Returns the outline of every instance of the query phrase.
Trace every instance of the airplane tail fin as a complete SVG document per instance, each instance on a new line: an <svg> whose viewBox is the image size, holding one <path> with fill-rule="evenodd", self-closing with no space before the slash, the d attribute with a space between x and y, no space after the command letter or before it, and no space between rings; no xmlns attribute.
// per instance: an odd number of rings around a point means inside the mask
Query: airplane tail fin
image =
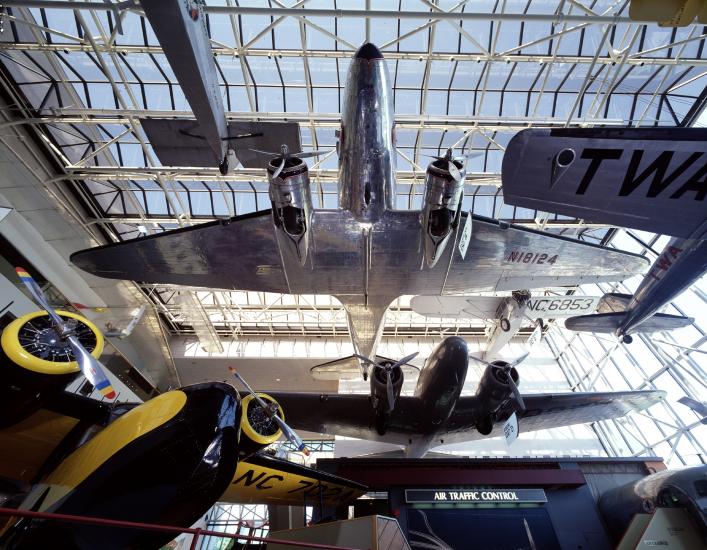
<svg viewBox="0 0 707 550"><path fill-rule="evenodd" d="M580 331L600 333L613 333L619 328L626 314L625 312L613 312L571 317L565 321L565 327L574 331ZM689 317L657 313L639 325L633 332L646 333L671 330L684 327L692 323L693 319Z"/></svg>

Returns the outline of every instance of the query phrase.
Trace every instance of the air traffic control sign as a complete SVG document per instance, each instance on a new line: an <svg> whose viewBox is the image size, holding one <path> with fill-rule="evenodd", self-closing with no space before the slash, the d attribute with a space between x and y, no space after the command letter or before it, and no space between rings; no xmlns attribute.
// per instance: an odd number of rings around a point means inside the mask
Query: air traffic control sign
<svg viewBox="0 0 707 550"><path fill-rule="evenodd" d="M502 488L498 489L486 488L470 488L457 490L437 489L406 489L405 494L407 503L502 503L547 503L547 498L544 489L514 489Z"/></svg>

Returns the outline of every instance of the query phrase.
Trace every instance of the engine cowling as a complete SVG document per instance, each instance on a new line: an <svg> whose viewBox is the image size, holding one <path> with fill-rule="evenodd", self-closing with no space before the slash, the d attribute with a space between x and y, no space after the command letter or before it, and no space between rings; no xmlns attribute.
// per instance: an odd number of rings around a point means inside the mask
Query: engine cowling
<svg viewBox="0 0 707 550"><path fill-rule="evenodd" d="M310 183L307 164L301 159L294 157L288 157L282 170L276 177L272 177L281 163L282 157L277 157L269 163L267 168L269 183L269 194L272 206L272 213L279 244L282 251L286 257L290 257L302 265L306 263L310 245L312 206L310 190Z"/></svg>
<svg viewBox="0 0 707 550"><path fill-rule="evenodd" d="M464 182L463 177L458 181L453 178L448 169L449 162L453 162L460 171L464 168L460 161L443 159L432 162L428 167L426 172L425 189L421 218L423 247L426 267L430 268L434 266L444 250L458 223L460 207L463 196Z"/></svg>
<svg viewBox="0 0 707 550"><path fill-rule="evenodd" d="M282 431L275 421L270 418L257 402L252 395L246 395L241 402L241 409L239 458L243 459L268 446L278 440L282 434ZM284 412L278 402L270 396L264 393L257 394L267 405L272 406L278 416L284 420Z"/></svg>
<svg viewBox="0 0 707 550"><path fill-rule="evenodd" d="M386 424L392 408L400 395L404 379L404 375L400 366L389 370L377 365L372 368L370 380L371 395L373 399L376 422L376 428L380 435L384 435L386 428ZM389 403L388 391L387 371L390 371L394 397L394 404ZM387 363L382 363L382 365L393 364L393 362Z"/></svg>
<svg viewBox="0 0 707 550"><path fill-rule="evenodd" d="M508 376L512 377L517 386L519 382L519 375L515 367L507 369L508 363L501 361L495 361L491 364L503 368L497 368L490 366L485 369L477 388L476 395L479 400L479 408L476 420L476 428L483 435L488 435L492 431L496 418L496 414L503 405L513 398L513 390L508 380Z"/></svg>
<svg viewBox="0 0 707 550"><path fill-rule="evenodd" d="M80 369L67 342L61 339L54 329L46 311L36 311L14 320L3 330L0 342L0 428L15 424L40 409L48 397L61 391L80 374ZM103 349L104 339L97 327L86 318L75 313L57 310L56 313L67 323L75 324L74 333L82 344L95 358L99 358Z"/></svg>

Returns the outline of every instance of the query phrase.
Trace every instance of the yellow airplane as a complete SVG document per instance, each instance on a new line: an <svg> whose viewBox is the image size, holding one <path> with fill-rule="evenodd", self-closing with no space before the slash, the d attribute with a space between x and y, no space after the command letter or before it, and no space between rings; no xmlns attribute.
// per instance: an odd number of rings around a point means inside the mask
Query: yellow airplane
<svg viewBox="0 0 707 550"><path fill-rule="evenodd" d="M28 510L189 527L216 502L299 505L324 503L345 505L365 492L365 486L258 452L284 435L303 451L305 445L283 421L284 413L273 397L252 392L241 398L233 386L218 382L202 383L166 392L144 403L115 403L115 393L98 359L104 346L103 336L90 320L71 312L53 310L27 272L18 268L18 274L44 311L33 312L10 323L2 332L0 355L0 493L13 494L2 506ZM0 548L157 548L169 541L174 535L139 530L15 518L0 519ZM65 386L83 372L108 400L102 402L65 391Z"/></svg>

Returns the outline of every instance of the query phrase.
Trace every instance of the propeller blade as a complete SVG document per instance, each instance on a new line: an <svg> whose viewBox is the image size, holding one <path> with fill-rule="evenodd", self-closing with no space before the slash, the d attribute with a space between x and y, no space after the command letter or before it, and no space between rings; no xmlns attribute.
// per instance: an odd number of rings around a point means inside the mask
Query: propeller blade
<svg viewBox="0 0 707 550"><path fill-rule="evenodd" d="M302 452L307 456L309 455L309 451L301 438L297 435L295 431L286 424L283 419L278 416L260 397L250 386L245 380L233 367L229 367L229 371L233 373L236 378L241 382L248 392L252 395L256 402L263 410L267 414L269 418L276 422L278 426L282 431L285 436L295 447L298 451Z"/></svg>
<svg viewBox="0 0 707 550"><path fill-rule="evenodd" d="M40 287L33 279L24 268L16 267L15 270L21 281L29 291L37 304L41 306L49 315L52 320L59 329L60 332L64 332L65 328L64 321L59 317L48 303Z"/></svg>
<svg viewBox="0 0 707 550"><path fill-rule="evenodd" d="M266 155L274 156L275 157L280 156L281 153L279 152L266 151L257 149L250 148L246 150Z"/></svg>
<svg viewBox="0 0 707 550"><path fill-rule="evenodd" d="M521 411L525 411L526 409L524 402L517 385L513 379L509 370L508 369L507 374L509 383L511 386L513 394L517 403L521 410Z"/></svg>
<svg viewBox="0 0 707 550"><path fill-rule="evenodd" d="M406 364L411 360L417 356L419 352L415 352L398 361L388 368L391 369L395 368Z"/></svg>
<svg viewBox="0 0 707 550"><path fill-rule="evenodd" d="M85 348L79 341L77 337L72 335L67 338L79 366L82 372L89 382L107 399L115 399L116 395L115 391L106 375L100 362L88 352Z"/></svg>
<svg viewBox="0 0 707 550"><path fill-rule="evenodd" d="M290 156L302 159L304 158L308 158L322 155L327 154L332 150L318 150L316 151L308 152L294 153L290 155Z"/></svg>
<svg viewBox="0 0 707 550"><path fill-rule="evenodd" d="M75 335L71 334L66 337L67 331L65 323L49 304L40 288L30 275L23 268L17 267L16 271L22 282L28 289L37 303L47 312L54 323L62 338L66 338L73 352L80 369L89 382L108 399L114 399L116 394L100 363L88 352Z"/></svg>
<svg viewBox="0 0 707 550"><path fill-rule="evenodd" d="M474 151L476 152L471 152L463 154L457 157L455 157L455 160L458 160L464 162L473 158L475 158L481 156L485 154L483 151Z"/></svg>
<svg viewBox="0 0 707 550"><path fill-rule="evenodd" d="M508 367L510 368L514 367L522 362L527 358L530 353L529 351L525 351L527 352L525 353L516 359L509 363Z"/></svg>
<svg viewBox="0 0 707 550"><path fill-rule="evenodd" d="M387 380L386 385L388 404L388 411L391 412L393 411L395 403L395 396L393 384L392 379L392 368L387 368L386 370Z"/></svg>
<svg viewBox="0 0 707 550"><path fill-rule="evenodd" d="M278 177L284 168L286 163L286 159L287 158L283 157L281 162L277 169L273 173L272 177L274 178Z"/></svg>
<svg viewBox="0 0 707 550"><path fill-rule="evenodd" d="M495 367L497 365L492 365L491 363L486 361L482 359L469 354L469 358L477 362L487 366L493 366Z"/></svg>
<svg viewBox="0 0 707 550"><path fill-rule="evenodd" d="M448 171L452 178L457 182L461 181L462 176L459 170L456 166L453 161L449 161L448 164Z"/></svg>

